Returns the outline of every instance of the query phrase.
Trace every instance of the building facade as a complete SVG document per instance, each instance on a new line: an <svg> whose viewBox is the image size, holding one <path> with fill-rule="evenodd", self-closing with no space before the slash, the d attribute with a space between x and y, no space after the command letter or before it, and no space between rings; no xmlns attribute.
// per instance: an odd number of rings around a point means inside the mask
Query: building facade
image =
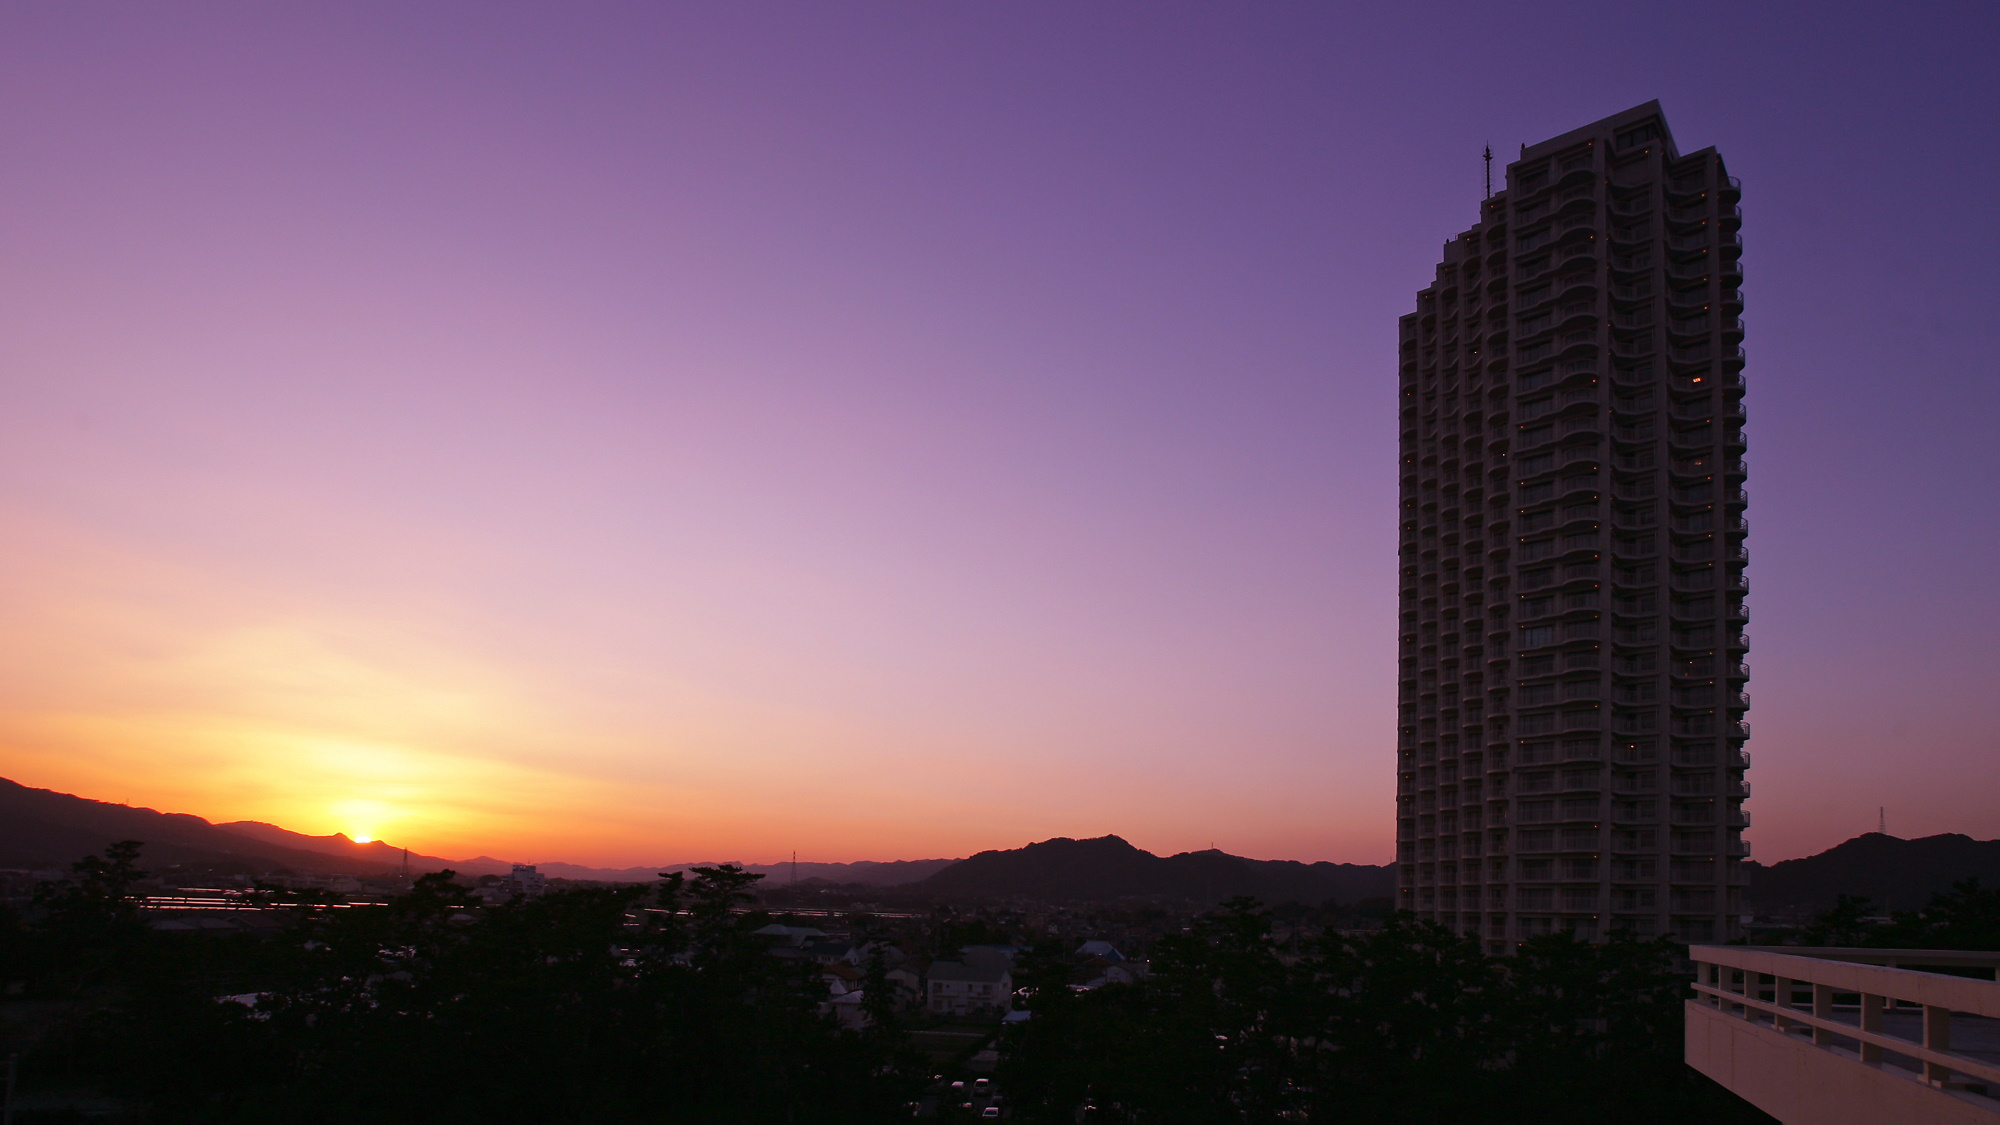
<svg viewBox="0 0 2000 1125"><path fill-rule="evenodd" d="M1399 905L1505 951L1524 938L1563 929L1596 940L1618 930L1710 943L1734 937L1742 904L1748 722L1739 186L1713 149L1679 154L1656 102L1523 149L1473 227L1448 242L1435 279L1400 323L1400 619L1397 829Z"/></svg>
<svg viewBox="0 0 2000 1125"><path fill-rule="evenodd" d="M964 1016L1003 1015L1012 1009L1013 985L1011 971L1005 963L994 960L940 961L932 963L926 975L927 1009L934 1015Z"/></svg>

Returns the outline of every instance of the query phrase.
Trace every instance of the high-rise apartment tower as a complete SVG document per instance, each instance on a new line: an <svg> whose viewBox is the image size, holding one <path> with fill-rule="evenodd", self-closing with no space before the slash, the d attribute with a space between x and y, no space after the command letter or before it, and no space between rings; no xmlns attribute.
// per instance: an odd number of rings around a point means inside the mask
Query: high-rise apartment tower
<svg viewBox="0 0 2000 1125"><path fill-rule="evenodd" d="M1596 940L1618 930L1707 942L1734 937L1741 908L1748 695L1739 185L1714 149L1679 154L1656 102L1523 149L1473 227L1447 242L1435 279L1400 323L1401 521L1397 837L1400 905L1505 951L1521 939L1561 929Z"/></svg>

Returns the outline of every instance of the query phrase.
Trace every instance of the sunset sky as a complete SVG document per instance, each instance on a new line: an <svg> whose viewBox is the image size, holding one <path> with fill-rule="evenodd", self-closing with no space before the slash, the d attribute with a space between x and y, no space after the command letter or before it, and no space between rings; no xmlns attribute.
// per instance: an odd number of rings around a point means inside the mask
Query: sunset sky
<svg viewBox="0 0 2000 1125"><path fill-rule="evenodd" d="M1751 508L1752 842L1765 862L1819 850L1888 819L1891 833L2000 835L2000 66L2000 7L1984 4L1358 5L1314 3L128 4L16 2L0 14L0 776L110 801L383 838L428 854L601 863L925 858L1114 831L1144 848L1379 863L1391 857L1395 654L1395 328L1449 237L1476 219L1483 144L1499 155L1657 97L1684 151L1715 144L1744 184Z"/></svg>

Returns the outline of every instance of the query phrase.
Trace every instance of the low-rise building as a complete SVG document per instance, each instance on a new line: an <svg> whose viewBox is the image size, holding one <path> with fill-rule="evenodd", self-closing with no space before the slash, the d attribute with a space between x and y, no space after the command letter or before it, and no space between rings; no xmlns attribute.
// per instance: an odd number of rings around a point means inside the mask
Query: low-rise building
<svg viewBox="0 0 2000 1125"><path fill-rule="evenodd" d="M509 875L504 879L501 885L509 894L518 894L530 897L537 897L543 894L547 888L546 877L533 865L514 864Z"/></svg>
<svg viewBox="0 0 2000 1125"><path fill-rule="evenodd" d="M889 969L884 975L888 986L892 988L897 1008L902 1009L916 1006L922 999L924 988L922 975L914 969L905 966Z"/></svg>
<svg viewBox="0 0 2000 1125"><path fill-rule="evenodd" d="M971 1016L1004 1014L1012 1009L1013 980L1010 967L998 960L982 959L971 963L955 961L932 962L927 978L927 1010L934 1015Z"/></svg>

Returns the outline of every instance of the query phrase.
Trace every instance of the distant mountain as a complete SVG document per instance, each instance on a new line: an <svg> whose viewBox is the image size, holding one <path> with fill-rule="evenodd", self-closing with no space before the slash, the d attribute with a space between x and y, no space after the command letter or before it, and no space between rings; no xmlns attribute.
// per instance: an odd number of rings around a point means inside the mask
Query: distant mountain
<svg viewBox="0 0 2000 1125"><path fill-rule="evenodd" d="M748 871L766 876L765 884L773 887L816 879L833 884L858 884L872 886L892 886L912 883L960 861L956 859L922 859L918 860L831 862L800 861L795 865L789 862L770 864L737 863ZM614 881L635 880L642 871L644 881L653 881L661 872L684 871L696 866L717 866L717 860L615 870L582 868L560 863L542 864L539 870L557 877ZM599 872L595 874L569 874L573 872Z"/></svg>
<svg viewBox="0 0 2000 1125"><path fill-rule="evenodd" d="M345 835L310 836L262 822L242 821L215 825L220 830L265 844L323 857L320 862L336 861L342 871L400 870L405 860L404 850L379 840L359 844ZM449 868L468 875L503 874L512 868L507 862L482 858L477 860L457 861L411 853L407 857L411 871L421 873Z"/></svg>
<svg viewBox="0 0 2000 1125"><path fill-rule="evenodd" d="M194 816L96 801L0 780L0 867L33 870L61 870L85 854L100 854L108 844L125 839L144 840L143 866L160 872L177 867L227 874L332 873L381 874L395 866L360 853L348 858L230 831Z"/></svg>
<svg viewBox="0 0 2000 1125"><path fill-rule="evenodd" d="M795 871L792 863L760 864L718 860L681 862L623 868L598 868L559 862L540 862L536 869L547 877L583 881L652 883L663 873L686 872L695 867L734 863L748 871L765 876L765 886L783 886L796 879L800 882L817 879L827 883L878 886L898 885L915 881L953 863L953 858L902 861L798 862ZM492 873L506 874L511 864L483 856L463 861L446 861L454 870L473 875Z"/></svg>
<svg viewBox="0 0 2000 1125"><path fill-rule="evenodd" d="M1891 910L1910 909L1926 904L1934 892L1946 890L1956 881L1976 876L1986 887L2000 886L2000 840L1980 841L1955 833L1906 840L1879 833L1867 833L1813 856L1779 862L1768 867L1752 864L1749 891L1750 902L1759 909L1822 909L1832 905L1839 894L1862 895Z"/></svg>
<svg viewBox="0 0 2000 1125"><path fill-rule="evenodd" d="M1082 840L1057 838L1015 849L986 851L949 866L912 886L943 895L974 897L1022 897L1049 900L1107 900L1142 897L1210 904L1238 895L1251 895L1270 905L1290 900L1311 904L1332 900L1347 902L1393 895L1394 873L1388 866L1253 860L1213 850L1158 857L1114 835Z"/></svg>
<svg viewBox="0 0 2000 1125"><path fill-rule="evenodd" d="M343 834L311 836L254 820L213 824L200 817L97 801L0 779L0 868L59 871L86 854L100 854L108 844L125 839L143 840L142 866L162 874L177 868L223 875L324 874L383 875L401 871L406 857L402 849L380 841L359 844ZM957 861L955 859L840 863L807 862L744 866L779 885L796 878L885 886L917 881ZM552 878L614 882L653 882L662 873L715 864L704 862L608 869L545 861L537 869ZM470 876L508 873L514 862L485 856L459 860L410 853L406 858L413 874L448 869Z"/></svg>
<svg viewBox="0 0 2000 1125"><path fill-rule="evenodd" d="M353 863L400 866L403 851L380 841L359 845L344 835L308 836L260 822L232 822L217 827L289 848L326 854ZM817 878L836 883L891 885L918 880L956 861L948 859L904 861L860 861L849 863L801 861L795 866L798 880ZM696 866L714 866L726 861L700 861L619 868L599 868L548 860L534 866L546 877L583 881L652 883L664 872L685 871ZM509 873L514 862L483 855L460 861L412 854L408 857L413 871L450 869L467 876ZM795 875L793 864L738 864L747 870L764 875L774 885L790 882Z"/></svg>

